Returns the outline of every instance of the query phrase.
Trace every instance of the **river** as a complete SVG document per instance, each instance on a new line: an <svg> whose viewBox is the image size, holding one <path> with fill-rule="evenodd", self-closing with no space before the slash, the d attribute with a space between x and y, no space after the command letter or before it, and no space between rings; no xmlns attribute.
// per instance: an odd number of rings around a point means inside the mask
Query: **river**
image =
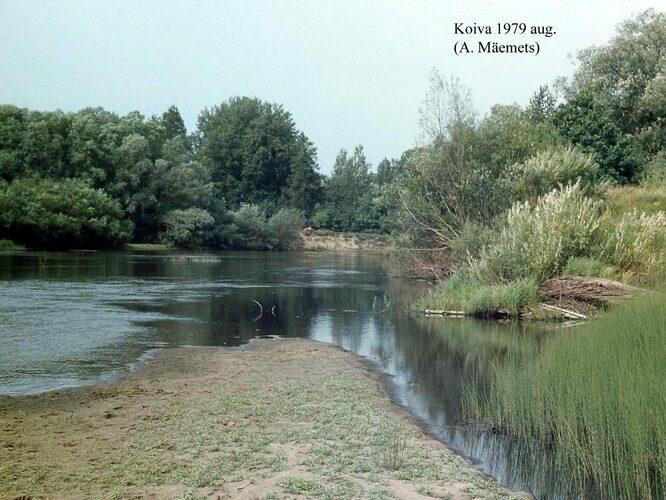
<svg viewBox="0 0 666 500"><path fill-rule="evenodd" d="M466 319L422 318L406 310L426 289L425 284L390 278L382 267L382 255L369 253L284 252L236 252L206 253L130 252L2 253L0 261L0 395L20 395L107 382L135 368L139 362L157 349L179 346L240 346L259 336L302 337L335 344L371 360L386 379L395 400L417 417L431 434L475 461L478 466L511 487L533 491L538 497L558 497L564 479L550 473L540 457L537 464L516 451L516 447L496 435L467 429L462 418L462 390L486 390L491 366L507 356L534 356L543 340L553 332L515 323L503 324Z"/></svg>

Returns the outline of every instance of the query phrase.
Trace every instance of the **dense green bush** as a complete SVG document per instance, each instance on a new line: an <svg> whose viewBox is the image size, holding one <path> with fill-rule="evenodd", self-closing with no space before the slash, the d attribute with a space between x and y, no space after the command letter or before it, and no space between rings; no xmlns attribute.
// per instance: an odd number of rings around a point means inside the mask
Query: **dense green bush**
<svg viewBox="0 0 666 500"><path fill-rule="evenodd" d="M579 182L551 192L539 198L533 206L528 202L514 204L507 214L502 228L493 244L485 249L479 258L469 262L463 270L465 274L476 277L482 281L493 282L526 278L541 280L549 278L561 271L571 257L585 255L597 243L601 228L602 202L585 197Z"/></svg>
<svg viewBox="0 0 666 500"><path fill-rule="evenodd" d="M540 152L523 163L513 165L510 169L509 174L516 199L521 200L529 200L533 202L539 197L563 185L579 182L581 188L586 195L590 195L599 188L598 183L599 167L595 160L593 155L583 153L571 147L564 147L555 149L550 149Z"/></svg>
<svg viewBox="0 0 666 500"><path fill-rule="evenodd" d="M291 248L300 243L300 233L304 226L304 220L301 214L295 209L281 209L268 219L266 228L268 241L271 249L284 250Z"/></svg>
<svg viewBox="0 0 666 500"><path fill-rule="evenodd" d="M163 221L164 228L161 234L161 240L167 244L179 247L199 247L207 243L208 235L213 226L215 221L212 215L205 210L195 208L173 210L167 213Z"/></svg>
<svg viewBox="0 0 666 500"><path fill-rule="evenodd" d="M563 275L568 275L588 277L600 277L610 279L618 279L618 270L613 266L592 257L571 257L567 263L562 272Z"/></svg>
<svg viewBox="0 0 666 500"><path fill-rule="evenodd" d="M124 219L120 205L102 191L91 187L82 180L72 179L57 181L49 179L27 178L17 180L0 189L0 238L7 238L31 248L103 248L117 246L129 240L132 230L132 224Z"/></svg>
<svg viewBox="0 0 666 500"><path fill-rule="evenodd" d="M604 247L601 253L605 260L617 266L623 270L631 270L641 273L648 273L659 270L666 262L666 213L660 212L650 215L635 209L625 213L618 223L612 226L606 234Z"/></svg>
<svg viewBox="0 0 666 500"><path fill-rule="evenodd" d="M300 232L303 227L303 218L296 209L282 209L272 216L267 218L265 211L256 205L243 205L238 210L229 212L230 223L221 230L220 235L225 245L234 248L258 250L283 250L292 248L300 242Z"/></svg>

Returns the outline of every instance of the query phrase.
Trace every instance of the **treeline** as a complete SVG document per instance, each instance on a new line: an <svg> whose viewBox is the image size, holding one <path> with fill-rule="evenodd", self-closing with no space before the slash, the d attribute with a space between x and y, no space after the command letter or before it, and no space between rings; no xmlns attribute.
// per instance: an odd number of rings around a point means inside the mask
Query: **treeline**
<svg viewBox="0 0 666 500"><path fill-rule="evenodd" d="M302 225L337 231L392 233L398 250L395 261L402 271L419 268L442 275L479 256L490 241L497 241L513 204L527 202L531 207L553 190L576 182L584 196L600 196L608 186L663 179L666 160L666 32L664 14L649 10L621 24L615 37L607 46L585 49L579 53L579 65L572 80L539 87L527 106L497 105L481 119L473 108L470 91L455 78L433 73L430 89L420 111L422 136L419 145L393 160L383 160L374 171L361 147L339 153L329 177L319 173L315 147L280 105L240 96L200 112L196 130L189 134L175 105L159 116L147 118L136 112L121 116L97 107L72 113L31 111L10 105L0 106L0 236L31 247L112 247L128 241L219 248L287 248L297 240Z"/></svg>
<svg viewBox="0 0 666 500"><path fill-rule="evenodd" d="M201 112L195 132L188 134L178 109L174 105L160 116L146 118L136 111L123 116L98 108L88 108L74 113L33 111L9 105L0 106L0 237L34 248L111 247L130 241L142 243L162 242L178 246L206 246L216 248L284 249L298 241L299 231L307 220L325 228L343 231L388 231L381 208L366 210L382 193L360 147L351 155L341 152L330 180L318 173L316 148L296 127L290 114L281 107L255 98L238 97Z"/></svg>

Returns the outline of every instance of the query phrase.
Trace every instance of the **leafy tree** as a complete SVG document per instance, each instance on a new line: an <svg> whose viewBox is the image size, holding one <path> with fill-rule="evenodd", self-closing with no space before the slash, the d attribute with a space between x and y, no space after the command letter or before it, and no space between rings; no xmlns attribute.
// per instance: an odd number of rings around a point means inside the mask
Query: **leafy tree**
<svg viewBox="0 0 666 500"><path fill-rule="evenodd" d="M309 210L319 188L317 181L315 149L302 133L297 130L290 114L279 105L267 103L255 98L235 97L220 105L203 111L199 117L196 141L198 157L210 169L215 187L215 195L224 199L229 207L234 208L244 203L261 204L273 210L277 207L292 203L294 209Z"/></svg>
<svg viewBox="0 0 666 500"><path fill-rule="evenodd" d="M84 181L75 179L55 180L34 178L16 179L0 190L0 238L7 238L31 248L45 248L50 249L84 247L93 248L113 247L128 241L131 234L131 224L123 219L121 206L102 191L90 187Z"/></svg>
<svg viewBox="0 0 666 500"><path fill-rule="evenodd" d="M530 111L524 111L517 105L494 105L491 110L490 114L481 121L476 132L476 136L472 140L475 145L470 154L492 174L500 176L513 164L522 162L542 150L553 147L561 141L556 130L551 123L542 121L536 124L532 120Z"/></svg>
<svg viewBox="0 0 666 500"><path fill-rule="evenodd" d="M624 132L635 132L645 125L645 117L641 112L640 101L651 82L666 70L666 13L649 9L624 22L618 26L616 35L607 46L585 48L578 53L580 64L574 77L574 94L585 89L607 105L617 123Z"/></svg>
<svg viewBox="0 0 666 500"><path fill-rule="evenodd" d="M370 171L370 164L367 160L362 146L358 144L351 155L344 149L339 152L331 175L324 184L324 204L319 206L314 221L317 226L340 231L367 232L375 232L379 230L379 216L372 198L377 194L374 183L374 177Z"/></svg>
<svg viewBox="0 0 666 500"><path fill-rule="evenodd" d="M587 91L583 91L567 102L559 106L552 116L552 121L562 136L585 152L593 153L600 166L600 173L602 177L616 181L625 182L633 180L638 172L639 162L631 143L614 122L609 108Z"/></svg>
<svg viewBox="0 0 666 500"><path fill-rule="evenodd" d="M172 139L176 137L180 137L185 138L187 135L187 131L182 117L178 109L175 105L171 105L161 116L161 124L165 131L165 135L166 139Z"/></svg>
<svg viewBox="0 0 666 500"><path fill-rule="evenodd" d="M548 85L542 85L532 96L526 111L530 120L536 124L542 123L547 121L555 107L556 100L555 96L549 89Z"/></svg>

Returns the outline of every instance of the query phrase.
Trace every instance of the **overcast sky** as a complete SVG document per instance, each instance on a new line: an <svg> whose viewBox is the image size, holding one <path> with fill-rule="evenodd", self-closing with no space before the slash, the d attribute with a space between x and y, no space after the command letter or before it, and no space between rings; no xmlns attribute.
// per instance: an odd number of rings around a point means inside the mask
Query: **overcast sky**
<svg viewBox="0 0 666 500"><path fill-rule="evenodd" d="M378 0L150 1L0 0L0 101L33 109L74 111L87 106L101 106L122 114L135 109L148 116L161 113L172 104L177 104L190 131L194 129L199 111L235 95L247 95L282 104L293 116L298 127L317 145L321 170L329 173L337 151L361 143L374 165L384 157L396 157L416 142L418 109L427 88L429 71L435 66L443 73L456 74L471 90L479 112L484 115L493 103L525 105L538 85L572 74L573 64L567 56L586 46L605 43L613 35L616 23L648 7L664 10L664 0L542 0L520 1ZM454 55L453 44L458 41L494 40L503 43L513 40L507 37L479 37L454 35L455 22L492 26L496 31L498 22L524 22L530 25L552 25L558 34L550 38L524 36L512 41L541 43L539 56L495 54Z"/></svg>

